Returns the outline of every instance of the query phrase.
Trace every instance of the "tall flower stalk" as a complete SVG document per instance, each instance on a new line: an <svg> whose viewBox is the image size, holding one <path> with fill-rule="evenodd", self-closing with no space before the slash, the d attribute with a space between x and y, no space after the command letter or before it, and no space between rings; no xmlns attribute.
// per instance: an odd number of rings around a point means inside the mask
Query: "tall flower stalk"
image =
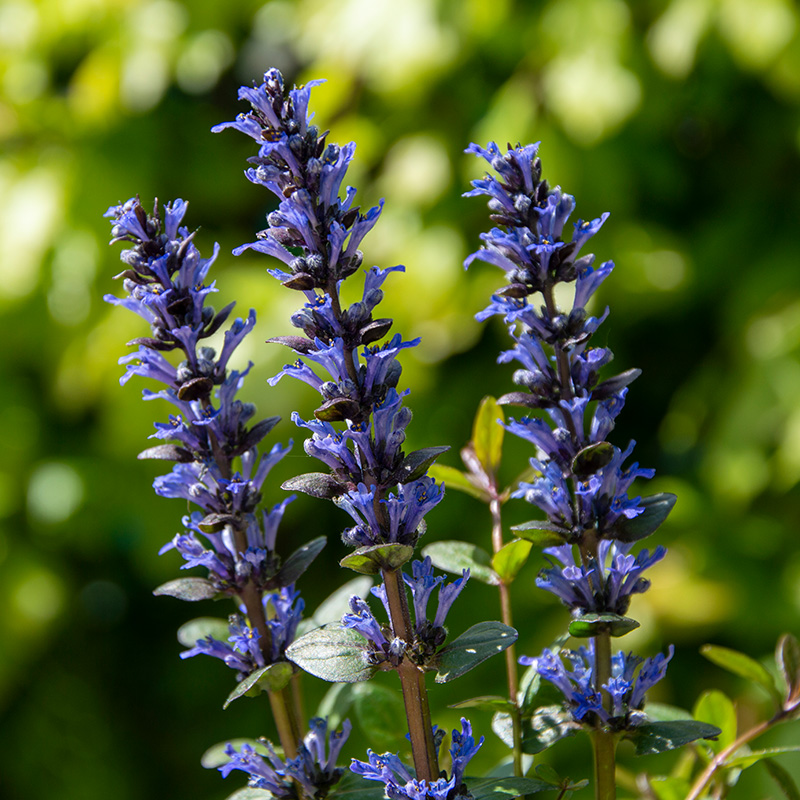
<svg viewBox="0 0 800 800"><path fill-rule="evenodd" d="M126 367L122 385L135 375L164 384L159 392L144 389L144 400L164 399L177 410L165 423L157 422L152 437L161 442L139 456L176 462L170 472L154 479L155 493L168 498L181 498L195 508L183 518L184 528L160 552L175 550L184 560L184 568L204 567L208 577L174 580L155 591L192 601L220 596L232 598L242 613L230 616L225 640L210 634L196 640L181 656L211 655L235 671L240 686L232 698L257 684L267 692L286 761L268 785L280 797L297 797L304 791L310 796L336 781L332 765L322 768L308 755L308 742L326 738L325 721L312 721L312 732L304 737L299 704L287 694L294 670L284 654L294 639L304 605L293 585L326 541L320 537L283 560L276 550L278 527L292 496L259 513L263 486L270 471L290 450L277 444L261 455L257 446L280 418L273 417L250 424L257 409L236 397L252 364L242 371L228 369L231 354L256 323L254 310L246 320L237 318L225 332L220 352L201 343L223 327L233 308L233 303L218 313L206 301L216 289L206 278L219 250L216 246L212 258L202 258L194 243L194 234L181 224L188 205L180 199L147 213L136 197L106 211L112 223L112 243L123 241L132 246L122 252L124 297L106 296L107 301L135 312L149 322L151 335L130 341L138 350L120 359ZM232 754L233 760L222 774L250 765L254 782L264 777L255 754ZM177 351L178 360L166 355Z"/></svg>
<svg viewBox="0 0 800 800"><path fill-rule="evenodd" d="M572 197L542 180L537 144L502 150L492 142L485 148L473 144L466 151L486 160L494 173L475 181L466 196L487 196L494 228L480 236L484 244L464 262L467 267L477 259L501 268L507 280L478 319L501 315L515 344L498 359L519 364L513 378L519 389L500 398L499 403L525 407L528 415L505 424L505 429L534 445L537 454L529 461L536 477L530 482L521 482L512 497L525 499L546 515L516 529L519 535L546 546L544 552L554 561L537 577L537 585L557 595L572 613L571 635L589 638L588 646L558 654L547 649L538 659L520 658L561 690L572 721L588 729L594 745L596 796L604 800L615 798L614 753L620 734L647 720L641 712L647 691L664 673L671 654L642 662L638 657L612 652L611 639L639 625L625 616L632 595L646 590L650 582L641 573L665 555L665 548L631 554L632 543L652 533L668 514L675 500L673 495L629 496L629 491L636 478L651 478L654 471L626 464L635 443L622 450L606 441L625 402L628 386L640 373L632 369L601 381L599 373L613 358L609 348L589 346L591 338L609 312L593 317L586 308L597 289L614 268L611 261L595 266L593 254L580 255L585 244L598 232L608 216L573 223L571 236L564 231L576 204ZM555 303L558 284L574 284L573 307L563 310Z"/></svg>
<svg viewBox="0 0 800 800"><path fill-rule="evenodd" d="M301 380L320 393L322 402L309 420L293 413L295 424L311 433L303 445L307 453L323 462L330 472L305 474L287 482L284 487L332 500L351 516L355 524L343 532L343 542L357 549L342 563L362 572L382 575L381 596L391 620L387 638L376 621L356 622L369 611L355 604L351 626L363 633L373 647L386 647L382 664L397 671L401 682L417 779L429 786L441 776L425 680L426 667L443 640L444 628L434 644L430 627L421 629L410 614L402 565L411 558L418 539L425 529L424 516L442 500L445 489L426 474L427 468L446 447L428 448L406 455L402 447L412 412L403 404L409 390L397 391L401 372L399 353L420 343L404 340L398 332L380 344L393 325L392 320L373 316L383 296L382 286L391 273L403 271L403 266L366 269L362 299L344 308L339 287L362 266L361 241L377 222L383 203L363 213L354 205L356 190L348 186L340 197L346 171L355 153L354 142L341 147L329 143L308 116L309 91L318 81L288 90L279 71L270 69L259 87L241 87L239 97L249 102L252 110L214 128L215 132L231 127L252 137L260 147L245 175L249 180L270 190L280 202L255 242L236 248L237 255L249 249L277 258L285 266L268 271L286 287L303 293L306 303L290 320L303 335L279 336L269 340L289 347L297 358L270 381L273 385L286 375ZM376 665L374 650L368 657Z"/></svg>

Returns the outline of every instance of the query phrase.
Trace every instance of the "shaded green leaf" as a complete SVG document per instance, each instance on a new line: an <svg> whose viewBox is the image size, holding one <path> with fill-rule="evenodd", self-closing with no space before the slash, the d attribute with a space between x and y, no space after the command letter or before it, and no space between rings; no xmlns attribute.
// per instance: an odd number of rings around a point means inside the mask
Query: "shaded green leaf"
<svg viewBox="0 0 800 800"><path fill-rule="evenodd" d="M718 690L710 690L703 693L697 702L693 711L694 718L711 724L720 729L718 740L711 744L711 748L717 753L734 742L736 737L737 725L736 711L733 703L725 694Z"/></svg>
<svg viewBox="0 0 800 800"><path fill-rule="evenodd" d="M397 749L403 742L406 727L397 725L397 721L405 719L405 708L401 692L373 682L357 684L353 686L353 706L356 718L369 743L377 750Z"/></svg>
<svg viewBox="0 0 800 800"><path fill-rule="evenodd" d="M327 718L329 729L338 729L342 722L347 716L353 701L353 690L357 684L335 683L330 688L321 701L314 716L322 718Z"/></svg>
<svg viewBox="0 0 800 800"><path fill-rule="evenodd" d="M474 800L487 800L505 798L509 799L546 790L553 789L550 785L540 780L522 777L505 777L501 778L467 778L465 782Z"/></svg>
<svg viewBox="0 0 800 800"><path fill-rule="evenodd" d="M385 796L384 790L384 786L375 782L366 780L360 776L346 770L340 781L332 789L328 794L327 798L337 797L343 800L384 800Z"/></svg>
<svg viewBox="0 0 800 800"><path fill-rule="evenodd" d="M196 642L209 636L219 641L226 642L230 635L229 624L227 620L216 618L202 617L188 621L179 628L177 632L178 641L185 647L193 647Z"/></svg>
<svg viewBox="0 0 800 800"><path fill-rule="evenodd" d="M349 602L351 597L358 596L364 599L369 593L373 580L367 576L361 576L352 579L337 589L322 602L312 615L312 619L317 628L333 622L340 621L342 616L349 611Z"/></svg>
<svg viewBox="0 0 800 800"><path fill-rule="evenodd" d="M640 626L639 622L630 618L610 613L599 614L595 613L588 613L574 619L569 623L568 630L571 635L578 638L588 638L596 636L604 632L609 632L611 636L617 637L622 636Z"/></svg>
<svg viewBox="0 0 800 800"><path fill-rule="evenodd" d="M559 527L547 522L538 520L534 520L510 527L517 536L530 542L534 545L541 548L563 545L566 540L566 532L563 532Z"/></svg>
<svg viewBox="0 0 800 800"><path fill-rule="evenodd" d="M308 633L293 642L286 651L287 658L305 671L326 681L335 682L352 683L367 680L374 674L376 668L366 664L364 658L366 647L366 640L354 630L343 628L336 622Z"/></svg>
<svg viewBox="0 0 800 800"><path fill-rule="evenodd" d="M495 474L501 462L503 441L505 431L500 422L504 420L504 412L493 396L485 396L480 403L473 423L472 440L475 455L487 474Z"/></svg>
<svg viewBox="0 0 800 800"><path fill-rule="evenodd" d="M588 446L579 451L573 459L571 464L572 472L577 476L581 478L587 477L597 472L609 464L614 455L615 449L609 442L601 441Z"/></svg>
<svg viewBox="0 0 800 800"><path fill-rule="evenodd" d="M761 686L779 703L783 700L773 677L762 664L745 654L729 648L710 644L705 644L700 649L700 653L706 658L727 671L754 682Z"/></svg>
<svg viewBox="0 0 800 800"><path fill-rule="evenodd" d="M321 536L305 544L292 553L284 562L277 574L275 579L279 585L286 586L293 583L302 575L324 547L327 541L326 536Z"/></svg>
<svg viewBox="0 0 800 800"><path fill-rule="evenodd" d="M729 759L725 761L725 767L731 767L745 769L759 762L777 755L792 752L800 752L800 745L795 746L783 746L754 751Z"/></svg>
<svg viewBox="0 0 800 800"><path fill-rule="evenodd" d="M244 695L255 696L263 690L278 691L286 686L289 682L293 673L291 665L285 662L277 662L255 671L238 683L223 705L223 709L227 708L233 701Z"/></svg>
<svg viewBox="0 0 800 800"><path fill-rule="evenodd" d="M789 800L800 800L800 790L792 777L787 770L776 762L768 759L762 762L770 775L784 795Z"/></svg>
<svg viewBox="0 0 800 800"><path fill-rule="evenodd" d="M428 473L432 478L438 482L444 482L446 489L453 489L464 492L487 504L490 500L488 493L473 484L468 474L448 465L435 464L428 468Z"/></svg>
<svg viewBox="0 0 800 800"><path fill-rule="evenodd" d="M431 667L437 670L435 681L439 683L449 682L461 676L490 657L503 651L516 641L518 635L515 629L494 621L486 621L474 625L454 640L443 647L430 662Z"/></svg>
<svg viewBox="0 0 800 800"><path fill-rule="evenodd" d="M502 711L509 713L514 709L513 705L508 699L501 696L480 696L461 701L450 705L449 707L454 709L469 708L476 708L493 712Z"/></svg>
<svg viewBox="0 0 800 800"><path fill-rule="evenodd" d="M470 578L492 585L498 585L501 581L490 565L491 557L486 551L477 546L470 543L459 541L439 541L427 545L422 551L423 557L430 557L433 565L440 569L461 575L463 569L470 568Z"/></svg>
<svg viewBox="0 0 800 800"><path fill-rule="evenodd" d="M492 558L491 565L499 577L501 581L507 584L511 583L527 560L533 545L528 540L516 539L503 546Z"/></svg>
<svg viewBox="0 0 800 800"><path fill-rule="evenodd" d="M193 578L183 578L170 581L161 585L152 592L156 596L171 596L186 601L194 602L215 597L220 593L209 580L203 578L195 577Z"/></svg>
<svg viewBox="0 0 800 800"><path fill-rule="evenodd" d="M297 491L320 499L331 499L339 496L345 492L345 488L333 475L316 472L299 475L289 479L282 484L281 488L287 491Z"/></svg>
<svg viewBox="0 0 800 800"><path fill-rule="evenodd" d="M384 570L393 570L399 568L413 557L414 550L412 546L396 543L390 543L358 548L339 562L341 566L366 575L374 575Z"/></svg>
<svg viewBox="0 0 800 800"><path fill-rule="evenodd" d="M800 643L792 634L785 634L779 639L776 649L776 660L784 682L786 691L786 700L789 705L800 700Z"/></svg>
<svg viewBox="0 0 800 800"><path fill-rule="evenodd" d="M661 776L648 779L648 783L658 800L685 800L691 788L689 783L686 779L675 777L666 777Z"/></svg>
<svg viewBox="0 0 800 800"><path fill-rule="evenodd" d="M560 786L563 780L551 765L543 763L541 763L535 766L535 772L539 777L540 779L553 786Z"/></svg>
<svg viewBox="0 0 800 800"><path fill-rule="evenodd" d="M522 749L524 753L535 755L550 747L562 738L573 734L580 729L580 725L573 720L571 714L561 705L538 707L529 720L524 721L522 740Z"/></svg>
<svg viewBox="0 0 800 800"><path fill-rule="evenodd" d="M250 787L246 787L241 789L240 789L227 797L226 800L273 800L274 796L269 791L262 789Z"/></svg>
<svg viewBox="0 0 800 800"><path fill-rule="evenodd" d="M438 457L449 450L450 446L436 446L421 449L408 454L400 465L397 472L397 482L404 484L422 477Z"/></svg>
<svg viewBox="0 0 800 800"><path fill-rule="evenodd" d="M630 519L622 516L614 523L609 533L609 537L625 542L634 542L649 536L664 522L674 506L677 498L673 493L662 493L642 498L640 504L645 510L637 516Z"/></svg>
<svg viewBox="0 0 800 800"><path fill-rule="evenodd" d="M657 722L664 721L675 721L688 719L692 716L688 710L670 705L648 701L646 707L646 714L649 721Z"/></svg>
<svg viewBox="0 0 800 800"><path fill-rule="evenodd" d="M645 723L625 733L625 737L634 743L636 755L656 754L677 748L699 739L712 739L720 734L720 729L712 725L694 720L674 721Z"/></svg>

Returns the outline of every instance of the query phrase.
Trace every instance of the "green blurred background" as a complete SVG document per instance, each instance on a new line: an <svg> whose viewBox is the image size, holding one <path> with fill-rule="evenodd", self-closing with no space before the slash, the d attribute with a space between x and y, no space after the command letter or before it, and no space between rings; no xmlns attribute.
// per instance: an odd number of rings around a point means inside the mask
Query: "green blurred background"
<svg viewBox="0 0 800 800"><path fill-rule="evenodd" d="M286 356L263 339L290 332L288 317L301 298L265 275L266 257L228 255L263 226L271 196L241 176L253 142L230 131L215 137L208 129L241 111L235 90L277 65L292 82L328 78L311 96L318 123L338 142L358 141L351 177L365 206L387 198L383 219L364 245L366 264L408 266L387 283L386 311L406 337L423 336L422 345L405 357L404 385L412 387L410 447L451 444L443 462L456 465L480 397L510 390L511 369L494 364L507 342L502 326L473 321L502 276L489 265L461 268L487 224L484 202L459 198L483 169L462 151L470 143L540 141L545 176L578 198L578 217L612 213L592 249L618 265L597 299L613 309L597 340L613 348L618 369L641 367L613 441L637 440L638 461L659 471L647 491L675 491L680 503L653 541L669 545L671 555L653 571L653 588L631 607L643 626L622 643L647 655L674 642L678 652L657 699L690 708L701 691L716 684L736 698L743 724L769 712L764 698L698 656L699 645L711 641L766 658L780 632L800 632L800 261L797 254L800 205L800 16L791 0L553 0L543 3L508 0L277 0L268 3L206 0L6 0L0 3L0 307L4 329L0 514L0 797L16 800L222 798L244 781L200 768L201 752L226 737L272 734L265 701L244 699L222 712L232 675L215 659L180 661L174 630L193 615L229 612L151 596L153 587L177 575L178 558L155 553L178 529L182 503L157 499L149 487L157 467L134 459L166 408L140 402L141 381L119 387L125 342L143 332L138 319L101 302L120 266L102 212L131 196L190 199L188 218L204 254L219 240L217 308L234 299L259 313L258 329L238 351L239 363L257 362L244 395L284 421L268 441L297 439L266 494L277 503L280 479L310 469L289 413L309 415L316 401L305 384L266 386ZM349 518L305 496L289 507L283 529L284 551L325 532L331 542L302 585L311 609L347 577L335 564L345 553L337 535ZM532 584L542 559L536 555L513 587L521 652L535 654L564 628L567 613ZM459 538L489 546L487 516L476 501L453 492L429 518L428 539ZM443 726L458 721L448 703L503 688L498 660L433 693L434 717ZM451 625L454 631L499 614L494 590L472 582ZM576 778L590 774L588 745L571 739L547 757ZM404 747L395 733L376 739L363 712L346 755ZM488 741L474 766L488 770L503 753L484 712L475 712L472 722ZM777 797L756 767L733 797ZM667 770L672 759L635 760L624 746L620 755L629 769ZM510 481L531 453L509 442L505 475ZM305 692L312 708L327 687L309 678ZM530 517L524 503L509 504L509 524ZM798 741L789 727L766 743Z"/></svg>

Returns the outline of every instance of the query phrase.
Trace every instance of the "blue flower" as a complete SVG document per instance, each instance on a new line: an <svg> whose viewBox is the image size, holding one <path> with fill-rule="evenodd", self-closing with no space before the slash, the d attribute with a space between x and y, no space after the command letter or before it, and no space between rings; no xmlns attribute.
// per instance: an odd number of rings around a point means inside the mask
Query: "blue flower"
<svg viewBox="0 0 800 800"><path fill-rule="evenodd" d="M647 719L641 711L645 703L645 694L665 676L667 665L674 653L674 647L670 645L666 656L659 654L652 658L643 659L630 653L618 651L611 657L611 678L598 687L595 672L595 658L594 641L590 640L588 647L558 652L545 649L538 658L523 656L518 659L520 664L533 666L541 677L553 684L562 694L574 720L592 726L609 726L614 730L635 727ZM611 712L604 705L601 690L605 690L611 698ZM571 668L565 666L565 658Z"/></svg>
<svg viewBox="0 0 800 800"><path fill-rule="evenodd" d="M468 795L463 779L464 771L468 763L484 743L484 736L476 744L472 734L471 724L462 717L461 724L461 731L453 730L450 752L452 763L452 773L450 778L443 776L432 782L416 780L411 771L396 755L388 753L378 755L371 750L367 750L368 762L352 759L350 770L366 779L380 782L384 784L386 796L392 800L454 800Z"/></svg>

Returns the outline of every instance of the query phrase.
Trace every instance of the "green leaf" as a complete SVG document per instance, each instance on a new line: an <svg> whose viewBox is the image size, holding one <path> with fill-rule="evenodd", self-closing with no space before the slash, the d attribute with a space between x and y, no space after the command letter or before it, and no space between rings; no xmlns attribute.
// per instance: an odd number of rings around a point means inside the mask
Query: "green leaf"
<svg viewBox="0 0 800 800"><path fill-rule="evenodd" d="M474 420L472 438L475 455L486 472L491 475L495 475L502 459L502 449L505 430L499 422L504 420L504 412L493 396L486 396L481 400Z"/></svg>
<svg viewBox="0 0 800 800"><path fill-rule="evenodd" d="M233 701L244 695L255 696L263 690L278 691L288 685L293 673L291 665L286 662L277 662L255 671L238 683L223 705L223 710L227 708Z"/></svg>
<svg viewBox="0 0 800 800"><path fill-rule="evenodd" d="M562 738L573 734L580 729L580 725L573 720L571 714L561 705L553 705L537 708L529 720L523 724L522 749L524 753L535 755L550 747Z"/></svg>
<svg viewBox="0 0 800 800"><path fill-rule="evenodd" d="M658 800L685 800L691 788L689 783L686 779L675 777L666 777L661 776L649 778L649 784Z"/></svg>
<svg viewBox="0 0 800 800"><path fill-rule="evenodd" d="M509 713L514 709L514 705L506 698L499 696L480 696L458 702L449 706L454 709L469 708L476 708L493 712L500 711Z"/></svg>
<svg viewBox="0 0 800 800"><path fill-rule="evenodd" d="M648 721L655 722L684 720L692 717L689 711L675 706L648 701L646 707L646 714Z"/></svg>
<svg viewBox="0 0 800 800"><path fill-rule="evenodd" d="M452 540L435 542L426 546L422 551L423 557L430 557L433 565L442 570L460 575L465 568L470 569L470 577L481 582L497 586L501 581L490 565L491 557L486 551L475 545L465 542Z"/></svg>
<svg viewBox="0 0 800 800"><path fill-rule="evenodd" d="M700 649L700 653L706 658L727 671L754 682L761 686L780 704L782 700L782 696L775 684L775 680L762 664L745 654L728 648L710 644L705 644Z"/></svg>
<svg viewBox="0 0 800 800"><path fill-rule="evenodd" d="M519 537L528 541L540 548L563 545L565 543L568 532L550 522L539 520L532 520L512 527L511 525L511 530Z"/></svg>
<svg viewBox="0 0 800 800"><path fill-rule="evenodd" d="M196 642L211 635L214 639L225 642L230 635L229 624L227 620L216 618L202 617L188 621L179 628L177 632L178 641L185 647L194 647Z"/></svg>
<svg viewBox="0 0 800 800"><path fill-rule="evenodd" d="M645 723L627 732L624 737L634 742L636 755L656 754L677 748L699 739L709 739L720 735L720 729L712 725L693 720L680 720L663 722Z"/></svg>
<svg viewBox="0 0 800 800"><path fill-rule="evenodd" d="M404 484L422 477L438 457L449 450L450 446L437 446L425 448L409 453L400 465L397 471L397 482Z"/></svg>
<svg viewBox="0 0 800 800"><path fill-rule="evenodd" d="M351 597L358 596L364 599L368 595L373 582L372 578L365 576L361 576L352 579L340 587L325 599L315 611L311 617L316 627L322 627L327 624L341 620L342 616L349 611L349 602Z"/></svg>
<svg viewBox="0 0 800 800"><path fill-rule="evenodd" d="M226 800L274 800L274 796L269 791L262 789L249 787L245 787L235 792L227 797Z"/></svg>
<svg viewBox="0 0 800 800"><path fill-rule="evenodd" d="M385 796L383 784L378 785L374 782L365 780L361 776L346 770L341 779L330 791L327 796L328 799L335 797L344 800L384 800Z"/></svg>
<svg viewBox="0 0 800 800"><path fill-rule="evenodd" d="M634 542L649 536L664 522L674 506L677 498L673 493L661 493L642 498L640 504L645 510L637 516L630 519L622 516L612 525L608 537L625 542Z"/></svg>
<svg viewBox="0 0 800 800"><path fill-rule="evenodd" d="M759 762L784 753L800 751L800 745L795 746L783 746L754 751L741 755L725 761L725 767L732 767L741 769L745 769Z"/></svg>
<svg viewBox="0 0 800 800"><path fill-rule="evenodd" d="M218 743L207 749L201 757L200 762L203 767L207 769L214 769L226 763L230 760L224 751L229 743L236 749L239 750L243 744L248 744L265 757L268 753L263 744L259 740L248 738L238 738L236 739L229 739Z"/></svg>
<svg viewBox="0 0 800 800"><path fill-rule="evenodd" d="M787 706L800 700L800 644L795 636L786 633L779 640L776 650L776 660L785 684Z"/></svg>
<svg viewBox="0 0 800 800"><path fill-rule="evenodd" d="M713 725L720 729L718 740L710 745L716 754L729 746L736 739L737 725L736 711L733 703L725 694L718 690L710 690L703 693L697 702L693 711L694 718Z"/></svg>
<svg viewBox="0 0 800 800"><path fill-rule="evenodd" d="M435 681L439 683L449 682L461 676L490 657L503 651L516 641L518 635L515 629L494 621L485 621L475 625L438 651L430 663L431 667L437 670Z"/></svg>
<svg viewBox="0 0 800 800"><path fill-rule="evenodd" d="M353 701L353 690L358 684L335 683L330 688L321 701L314 716L322 718L327 718L329 729L335 730L340 727L341 723L347 716Z"/></svg>
<svg viewBox="0 0 800 800"><path fill-rule="evenodd" d="M611 636L619 637L639 627L640 623L630 618L610 613L599 614L595 613L588 613L572 620L567 628L572 636L579 638L588 638L596 636L604 632L609 632Z"/></svg>
<svg viewBox="0 0 800 800"><path fill-rule="evenodd" d="M505 777L503 778L467 778L465 782L474 800L510 799L546 790L553 789L550 785L542 781L530 778L520 777Z"/></svg>
<svg viewBox="0 0 800 800"><path fill-rule="evenodd" d="M353 683L368 680L376 672L375 667L367 665L364 660L364 653L367 647L366 640L355 630L343 628L336 622L306 634L293 642L286 651L287 658L305 671L326 681L333 682Z"/></svg>
<svg viewBox="0 0 800 800"><path fill-rule="evenodd" d="M194 602L217 597L220 593L208 579L193 577L173 580L161 585L152 592L156 596L171 596L186 601Z"/></svg>
<svg viewBox="0 0 800 800"><path fill-rule="evenodd" d="M321 536L305 544L292 553L285 561L275 577L276 582L280 585L288 585L295 582L305 571L325 546L327 541L326 536Z"/></svg>
<svg viewBox="0 0 800 800"><path fill-rule="evenodd" d="M446 489L453 489L464 492L478 499L485 503L489 503L490 499L488 493L473 484L468 474L448 465L435 464L428 468L428 475L438 482L444 482Z"/></svg>
<svg viewBox="0 0 800 800"><path fill-rule="evenodd" d="M557 787L561 785L562 779L556 771L549 764L541 763L535 766L535 772L539 777L540 779L553 786Z"/></svg>
<svg viewBox="0 0 800 800"><path fill-rule="evenodd" d="M397 725L397 720L405 720L405 708L401 692L373 682L355 684L353 691L355 716L367 739L376 750L381 751L398 748L403 742L405 727Z"/></svg>
<svg viewBox="0 0 800 800"><path fill-rule="evenodd" d="M358 548L339 562L341 566L366 575L374 575L384 570L394 570L401 566L413 557L414 550L412 546L395 543L390 543Z"/></svg>
<svg viewBox="0 0 800 800"><path fill-rule="evenodd" d="M526 563L533 545L528 540L516 539L503 546L492 558L491 565L503 583L510 584L515 578L521 568Z"/></svg>
<svg viewBox="0 0 800 800"><path fill-rule="evenodd" d="M612 459L615 451L613 445L605 441L601 441L586 447L579 451L573 459L571 464L572 472L580 478L584 478L596 473L604 467L608 465Z"/></svg>
<svg viewBox="0 0 800 800"><path fill-rule="evenodd" d="M787 770L777 763L771 760L767 760L762 762L772 778L788 800L800 800L800 790L792 777Z"/></svg>
<svg viewBox="0 0 800 800"><path fill-rule="evenodd" d="M281 488L287 491L298 491L313 497L324 499L331 499L344 493L346 489L335 477L329 474L316 472L299 475L289 479L282 484Z"/></svg>

